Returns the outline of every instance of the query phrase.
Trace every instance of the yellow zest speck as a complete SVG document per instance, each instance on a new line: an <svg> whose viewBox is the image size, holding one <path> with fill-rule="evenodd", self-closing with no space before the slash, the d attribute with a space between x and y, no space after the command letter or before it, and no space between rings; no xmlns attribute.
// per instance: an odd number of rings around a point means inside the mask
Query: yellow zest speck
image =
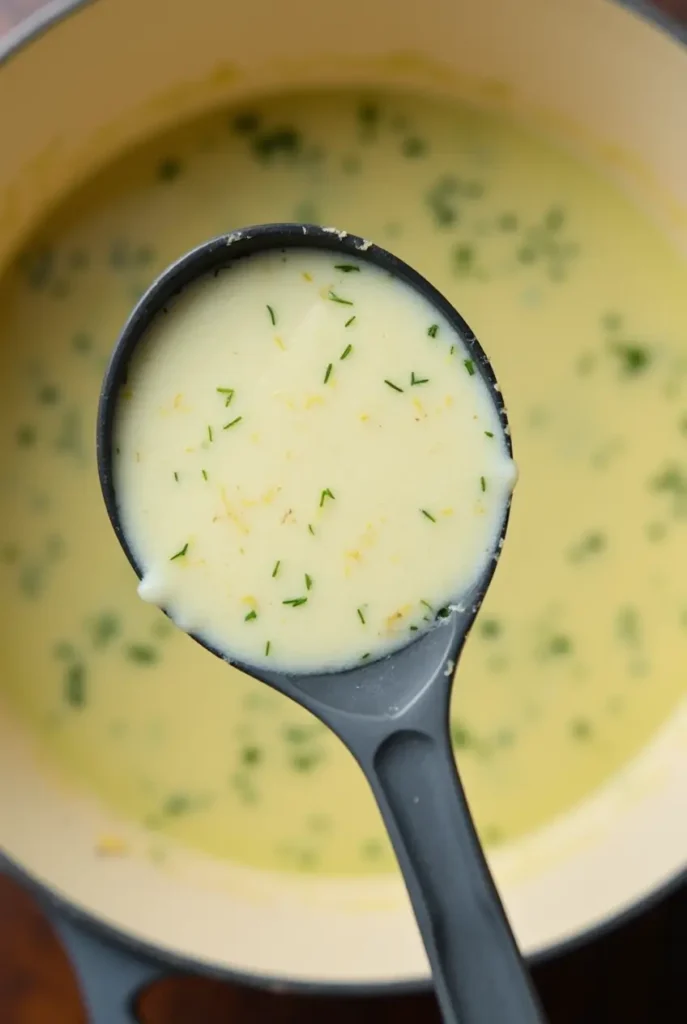
<svg viewBox="0 0 687 1024"><path fill-rule="evenodd" d="M303 272L302 276L306 281L311 282L313 281L313 278L311 274L307 272Z"/></svg>
<svg viewBox="0 0 687 1024"><path fill-rule="evenodd" d="M258 432L254 432L250 435L250 439L251 443L255 444L259 443L260 439L260 435Z"/></svg>
<svg viewBox="0 0 687 1024"><path fill-rule="evenodd" d="M268 505L272 503L275 499L281 489L281 488L272 487L263 494L260 499L262 503Z"/></svg>
<svg viewBox="0 0 687 1024"><path fill-rule="evenodd" d="M385 619L385 625L388 631L392 631L402 625L403 620L413 608L409 605L405 605L393 613Z"/></svg>
<svg viewBox="0 0 687 1024"><path fill-rule="evenodd" d="M447 395L445 398L444 403L447 408L450 408L454 403L454 399L452 395Z"/></svg>
<svg viewBox="0 0 687 1024"><path fill-rule="evenodd" d="M96 841L95 850L96 855L106 857L115 857L128 855L129 850L129 846L122 838L115 835L103 835Z"/></svg>
<svg viewBox="0 0 687 1024"><path fill-rule="evenodd" d="M453 508L446 508L439 511L442 516L451 516L455 513Z"/></svg>
<svg viewBox="0 0 687 1024"><path fill-rule="evenodd" d="M196 448L192 446L188 446L184 448L184 452L189 454L195 452Z"/></svg>
<svg viewBox="0 0 687 1024"><path fill-rule="evenodd" d="M257 608L257 602L256 598L252 595L246 595L241 598L242 603L248 606L253 609L253 608Z"/></svg>
<svg viewBox="0 0 687 1024"><path fill-rule="evenodd" d="M181 408L183 401L183 393L178 393L175 397L173 403L173 407L176 411Z"/></svg>
<svg viewBox="0 0 687 1024"><path fill-rule="evenodd" d="M282 350L286 350L285 344L281 336L275 334L274 339L275 344Z"/></svg>
<svg viewBox="0 0 687 1024"><path fill-rule="evenodd" d="M356 561L360 561L362 557L360 551L356 549L354 549L346 552L346 558Z"/></svg>
<svg viewBox="0 0 687 1024"><path fill-rule="evenodd" d="M419 415L419 416L423 418L427 418L427 414L422 404L419 399L413 399L413 406L416 411Z"/></svg>
<svg viewBox="0 0 687 1024"><path fill-rule="evenodd" d="M233 509L227 497L225 489L223 487L220 492L226 518L235 525L242 533L246 534L250 533L250 529L243 520Z"/></svg>
<svg viewBox="0 0 687 1024"><path fill-rule="evenodd" d="M370 418L369 414L364 413L360 415L360 420L363 422L367 422Z"/></svg>
<svg viewBox="0 0 687 1024"><path fill-rule="evenodd" d="M304 407L307 410L319 405L324 405L325 401L323 397L319 395L311 395L305 400Z"/></svg>

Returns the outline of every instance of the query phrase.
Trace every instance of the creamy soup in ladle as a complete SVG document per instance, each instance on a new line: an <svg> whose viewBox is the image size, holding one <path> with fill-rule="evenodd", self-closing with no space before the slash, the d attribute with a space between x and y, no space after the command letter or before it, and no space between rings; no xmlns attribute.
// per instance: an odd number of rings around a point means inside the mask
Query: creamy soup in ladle
<svg viewBox="0 0 687 1024"><path fill-rule="evenodd" d="M342 253L287 248L246 257L203 277L163 307L135 351L118 398L114 436L114 479L122 525L143 575L139 595L165 608L185 631L198 635L228 658L301 672L350 667L407 644L449 612L451 602L467 599L497 551L515 475L502 425L500 391L484 378L463 338L442 313L414 288L371 263Z"/></svg>
<svg viewBox="0 0 687 1024"><path fill-rule="evenodd" d="M486 844L504 843L545 823L590 794L642 748L684 695L687 642L687 582L681 570L687 510L687 276L684 262L648 218L596 172L513 122L459 105L409 96L352 92L286 95L208 117L127 155L63 204L29 244L0 283L0 522L0 588L4 618L0 692L44 751L46 768L149 829L156 856L176 841L254 866L331 874L393 871L393 857L360 771L335 738L292 703L220 662L135 596L136 581L104 512L94 459L94 414L106 360L134 302L160 271L188 248L239 225L290 220L337 224L386 246L419 270L460 310L492 358L506 396L520 473L503 558L462 658L453 704L453 735L472 809Z"/></svg>

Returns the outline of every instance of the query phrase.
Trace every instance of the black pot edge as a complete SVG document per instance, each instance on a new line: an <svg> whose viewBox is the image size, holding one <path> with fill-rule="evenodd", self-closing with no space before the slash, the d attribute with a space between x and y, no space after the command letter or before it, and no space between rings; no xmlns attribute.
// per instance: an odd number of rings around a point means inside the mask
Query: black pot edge
<svg viewBox="0 0 687 1024"><path fill-rule="evenodd" d="M47 901L57 910L89 932L121 945L164 969L202 975L266 990L322 996L349 996L354 997L400 995L427 992L431 987L429 979L421 978L397 982L362 983L300 982L216 967L191 959L164 952L110 925L71 903L12 861L8 861L11 867L11 875L43 902ZM529 966L535 967L574 951L606 935L648 911L682 887L687 881L687 864L671 878L616 914L567 939L561 941L528 957ZM25 20L0 39L0 67L49 29L91 4L96 0L52 0L47 5ZM661 11L647 0L608 0L651 23L679 42L687 45L687 26Z"/></svg>

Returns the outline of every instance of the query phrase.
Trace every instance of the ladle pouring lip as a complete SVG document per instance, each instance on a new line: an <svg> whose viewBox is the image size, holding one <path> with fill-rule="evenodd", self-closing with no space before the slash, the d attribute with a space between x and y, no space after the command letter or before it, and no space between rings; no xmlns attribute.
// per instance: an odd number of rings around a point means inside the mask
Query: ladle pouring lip
<svg viewBox="0 0 687 1024"><path fill-rule="evenodd" d="M336 228L303 223L274 223L249 226L217 236L197 246L172 263L159 275L133 308L116 342L101 385L96 424L96 455L99 479L107 513L119 543L139 579L143 575L122 523L116 492L113 465L116 454L114 435L116 417L121 388L126 385L129 362L154 320L166 311L167 304L196 280L212 273L218 274L237 260L263 252L300 248L328 251L337 256L345 255L372 264L404 282L431 304L451 325L463 340L475 369L489 389L500 419L508 455L513 456L507 415L497 380L490 362L475 335L459 312L431 283L412 267L387 250L362 237ZM509 500L493 553L469 595L456 597L456 606L461 600L467 607L435 622L433 629L453 628L456 635L455 647L458 652L489 586L506 532L510 511ZM375 666L427 638L428 630L408 638L408 643L365 663L341 669L298 671L273 671L232 658L231 663L246 672L274 686L277 679L287 681L302 677L349 673L369 673ZM199 635L190 634L198 643L223 660L230 660ZM463 618L463 628L457 629L457 617Z"/></svg>

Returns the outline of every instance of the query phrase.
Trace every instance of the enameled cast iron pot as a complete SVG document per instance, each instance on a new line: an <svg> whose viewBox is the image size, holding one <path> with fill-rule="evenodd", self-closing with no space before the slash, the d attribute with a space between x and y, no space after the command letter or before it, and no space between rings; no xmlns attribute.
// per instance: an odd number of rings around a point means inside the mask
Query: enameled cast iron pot
<svg viewBox="0 0 687 1024"><path fill-rule="evenodd" d="M319 0L192 0L100 0L90 3L55 1L0 43L0 267L50 204L118 151L182 119L236 98L287 86L384 83L462 97L505 110L512 109L545 132L574 140L653 211L687 249L687 51L677 26L658 21L653 9L635 4L631 10L605 0L424 0L421 10L410 0L350 0L337 12ZM400 880L299 880L216 863L182 852L163 870L135 858L97 859L92 836L113 830L113 822L94 802L68 795L40 771L28 739L0 706L0 845L6 866L41 893L74 957L97 1024L121 1024L132 1019L125 1005L138 986L178 964L256 983L356 991L425 985L426 963ZM675 882L687 866L687 700L639 757L583 804L541 831L495 852L491 863L522 947L530 957L541 957L595 933Z"/></svg>

